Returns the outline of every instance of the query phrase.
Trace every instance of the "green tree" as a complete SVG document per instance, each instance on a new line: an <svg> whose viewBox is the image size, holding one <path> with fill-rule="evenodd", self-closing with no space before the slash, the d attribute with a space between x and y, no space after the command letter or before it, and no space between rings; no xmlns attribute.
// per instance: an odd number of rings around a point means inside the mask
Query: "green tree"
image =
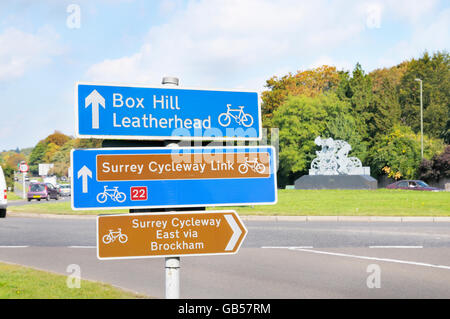
<svg viewBox="0 0 450 319"><path fill-rule="evenodd" d="M291 96L287 98L286 102L277 109L273 115L273 122L274 126L279 128L279 168L278 173L279 185L282 186L293 182L295 178L307 172L311 162L315 157L316 146L313 141L317 136L327 134L329 129L334 124L326 125L341 114L348 112L349 105L345 102L340 101L335 94L322 94L315 97L299 96Z"/></svg>
<svg viewBox="0 0 450 319"><path fill-rule="evenodd" d="M350 110L353 117L361 119L357 123L356 129L359 135L365 139L369 139L369 136L373 136L373 131L376 129L373 123L374 121L372 112L374 99L372 89L372 80L364 71L359 63L357 63L350 78L347 73L342 76L337 93L341 100L350 102Z"/></svg>
<svg viewBox="0 0 450 319"><path fill-rule="evenodd" d="M434 137L446 138L449 125L450 113L450 55L446 52L436 52L431 57L429 53L425 52L421 58L411 60L403 77L399 87L399 101L401 105L402 113L401 118L403 123L411 127L415 133L420 131L420 90L419 83L414 79L418 78L423 81L423 108L424 134Z"/></svg>
<svg viewBox="0 0 450 319"><path fill-rule="evenodd" d="M421 149L420 136L414 133L409 127L403 126L396 126L388 134L377 137L374 145L370 151L369 159L371 166L371 172L376 176L386 174L390 177L411 179L418 175L418 169L421 162ZM442 140L424 137L424 156L427 160L431 158L436 154L442 152L444 145Z"/></svg>
<svg viewBox="0 0 450 319"><path fill-rule="evenodd" d="M47 151L47 148L48 144L45 140L41 140L33 149L29 157L29 169L31 173L35 175L38 174L38 164L43 162L44 157Z"/></svg>
<svg viewBox="0 0 450 319"><path fill-rule="evenodd" d="M343 140L349 143L352 148L351 155L357 157L364 163L367 157L368 153L369 143L365 141L363 136L361 136L355 128L361 124L358 124L359 119L354 117L349 113L340 113L335 117L328 120L326 124L326 130L324 133L327 137L331 137L335 140Z"/></svg>
<svg viewBox="0 0 450 319"><path fill-rule="evenodd" d="M372 131L374 135L383 135L389 133L395 125L399 125L401 122L401 116L402 112L399 100L398 88L407 68L408 62L404 62L396 66L390 68L378 69L369 74L372 80L373 103L371 109L373 114Z"/></svg>

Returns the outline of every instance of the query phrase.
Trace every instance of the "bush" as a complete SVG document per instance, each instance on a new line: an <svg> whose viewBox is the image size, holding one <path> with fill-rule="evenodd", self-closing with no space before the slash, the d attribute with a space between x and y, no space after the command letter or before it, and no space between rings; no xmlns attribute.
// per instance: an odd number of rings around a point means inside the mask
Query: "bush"
<svg viewBox="0 0 450 319"><path fill-rule="evenodd" d="M450 178L450 145L447 145L445 149L441 154L433 156L431 160L424 159L421 163L418 170L419 178L428 181L437 181L442 178Z"/></svg>

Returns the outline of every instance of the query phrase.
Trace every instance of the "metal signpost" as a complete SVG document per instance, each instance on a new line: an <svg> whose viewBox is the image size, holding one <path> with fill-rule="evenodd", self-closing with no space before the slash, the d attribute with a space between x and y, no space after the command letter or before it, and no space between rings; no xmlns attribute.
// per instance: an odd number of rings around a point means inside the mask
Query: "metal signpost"
<svg viewBox="0 0 450 319"><path fill-rule="evenodd" d="M261 109L257 92L243 91L177 88L178 78L164 78L162 82L172 86L159 87L120 85L81 82L76 84L75 95L76 136L80 138L98 138L118 140L128 140L120 144L113 142L114 147L95 149L71 150L72 193L71 200L73 210L130 209L133 214L106 216L99 216L97 220L97 251L99 259L166 257L166 298L179 298L179 272L181 255L199 255L232 254L237 252L248 232L235 211L194 211L206 206L222 206L272 204L277 202L275 151L271 146L240 146L176 147L130 147L133 140L146 140L159 141L161 146L170 141L257 141L262 139ZM147 213L145 209L157 209L162 211ZM174 212L184 207L193 211Z"/></svg>
<svg viewBox="0 0 450 319"><path fill-rule="evenodd" d="M19 170L22 174L22 179L23 195L24 200L26 197L26 183L25 179L29 168L28 164L26 162L22 161L19 165Z"/></svg>

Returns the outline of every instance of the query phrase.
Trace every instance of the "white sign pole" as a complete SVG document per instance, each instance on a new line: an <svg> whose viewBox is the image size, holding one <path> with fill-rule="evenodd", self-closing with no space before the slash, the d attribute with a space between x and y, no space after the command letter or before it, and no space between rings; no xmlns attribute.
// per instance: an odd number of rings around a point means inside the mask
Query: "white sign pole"
<svg viewBox="0 0 450 319"><path fill-rule="evenodd" d="M22 176L23 182L23 199L26 199L26 187L25 178L27 174L27 172L23 172Z"/></svg>
<svg viewBox="0 0 450 319"><path fill-rule="evenodd" d="M165 257L165 299L180 299L180 257ZM179 79L174 77L164 77L162 80L162 84L166 86L172 86L176 87L179 83ZM178 146L177 144L173 143L168 145L168 147Z"/></svg>

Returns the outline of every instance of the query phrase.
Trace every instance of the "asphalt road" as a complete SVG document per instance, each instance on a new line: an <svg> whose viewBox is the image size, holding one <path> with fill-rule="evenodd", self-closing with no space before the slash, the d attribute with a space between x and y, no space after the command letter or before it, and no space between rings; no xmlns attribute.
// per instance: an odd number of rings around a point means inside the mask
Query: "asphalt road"
<svg viewBox="0 0 450 319"><path fill-rule="evenodd" d="M427 223L423 222L293 222L245 221L249 234L237 255L189 257L181 257L181 298L412 298L450 298L450 222ZM159 298L164 297L164 258L128 260L101 261L96 258L95 239L95 219L54 219L9 217L0 221L0 260L27 265L67 275L66 269L71 263L81 266L81 277L88 279L102 281Z"/></svg>

